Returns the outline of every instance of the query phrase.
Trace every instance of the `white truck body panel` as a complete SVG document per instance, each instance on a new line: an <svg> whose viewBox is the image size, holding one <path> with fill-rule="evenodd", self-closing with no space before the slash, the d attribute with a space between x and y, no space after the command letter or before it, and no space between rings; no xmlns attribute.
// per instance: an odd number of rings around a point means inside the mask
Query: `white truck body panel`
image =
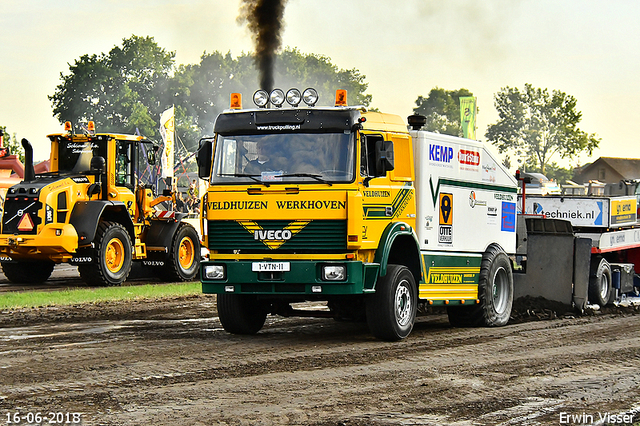
<svg viewBox="0 0 640 426"><path fill-rule="evenodd" d="M599 252L611 252L625 250L640 247L640 228L630 228L621 230L598 233L577 233L577 236L585 238L590 238L592 241L592 247Z"/></svg>
<svg viewBox="0 0 640 426"><path fill-rule="evenodd" d="M470 252L483 253L490 244L497 243L508 253L515 253L515 245L517 182L481 142L423 131L412 131L416 179L416 229L422 251Z"/></svg>
<svg viewBox="0 0 640 426"><path fill-rule="evenodd" d="M569 220L574 227L585 228L620 228L637 224L636 206L637 202L635 196L627 197L594 197L554 196L529 196L525 195L525 214L531 214L544 215L549 218ZM521 202L517 206L521 209Z"/></svg>

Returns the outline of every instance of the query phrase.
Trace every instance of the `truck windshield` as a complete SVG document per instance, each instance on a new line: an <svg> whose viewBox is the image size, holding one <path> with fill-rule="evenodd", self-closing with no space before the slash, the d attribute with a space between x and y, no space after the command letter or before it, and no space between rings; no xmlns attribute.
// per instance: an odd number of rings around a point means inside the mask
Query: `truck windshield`
<svg viewBox="0 0 640 426"><path fill-rule="evenodd" d="M211 182L220 184L249 183L262 183L323 182L332 183L353 181L355 166L355 144L353 135L349 133L309 133L307 134L282 134L230 136L218 135Z"/></svg>
<svg viewBox="0 0 640 426"><path fill-rule="evenodd" d="M95 156L101 156L106 159L106 143L99 143L96 141L75 141L74 140L59 140L58 151L58 172L61 174L68 174L88 172L90 168L91 159Z"/></svg>

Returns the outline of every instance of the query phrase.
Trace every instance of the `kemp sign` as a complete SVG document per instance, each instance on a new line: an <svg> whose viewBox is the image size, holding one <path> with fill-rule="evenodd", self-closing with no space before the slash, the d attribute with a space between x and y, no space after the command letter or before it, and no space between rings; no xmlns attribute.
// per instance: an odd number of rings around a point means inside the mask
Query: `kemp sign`
<svg viewBox="0 0 640 426"><path fill-rule="evenodd" d="M429 144L429 164L431 165L450 168L453 168L454 153L454 149L450 146L438 144Z"/></svg>

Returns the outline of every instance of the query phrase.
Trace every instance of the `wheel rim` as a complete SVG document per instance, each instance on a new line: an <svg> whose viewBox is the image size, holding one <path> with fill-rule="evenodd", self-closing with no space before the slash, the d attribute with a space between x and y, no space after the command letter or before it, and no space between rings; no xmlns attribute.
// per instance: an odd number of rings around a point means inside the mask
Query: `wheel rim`
<svg viewBox="0 0 640 426"><path fill-rule="evenodd" d="M106 248L105 255L105 261L107 269L111 272L114 273L118 272L122 267L124 263L125 255L124 249L124 245L121 240L115 238L110 240Z"/></svg>
<svg viewBox="0 0 640 426"><path fill-rule="evenodd" d="M193 264L195 257L195 251L193 242L190 238L186 237L181 240L179 247L179 254L178 252L179 262L180 266L184 269L189 269Z"/></svg>
<svg viewBox="0 0 640 426"><path fill-rule="evenodd" d="M600 295L602 299L602 300L606 300L608 298L609 292L609 278L607 274L603 272L601 276L600 285Z"/></svg>
<svg viewBox="0 0 640 426"><path fill-rule="evenodd" d="M508 274L506 270L502 268L497 269L494 275L493 284L493 302L494 308L496 312L501 313L505 310L508 302L508 288L509 284L508 279Z"/></svg>
<svg viewBox="0 0 640 426"><path fill-rule="evenodd" d="M397 322L400 326L405 326L409 324L411 320L412 304L412 299L407 280L401 281L396 289L395 296L395 314Z"/></svg>

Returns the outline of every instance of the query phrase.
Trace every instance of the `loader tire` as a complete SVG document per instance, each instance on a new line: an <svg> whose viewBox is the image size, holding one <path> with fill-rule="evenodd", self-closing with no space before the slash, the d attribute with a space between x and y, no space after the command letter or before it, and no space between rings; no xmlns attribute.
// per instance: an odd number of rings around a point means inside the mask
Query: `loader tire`
<svg viewBox="0 0 640 426"><path fill-rule="evenodd" d="M610 265L606 259L599 257L595 257L592 261L588 293L589 302L593 304L597 304L601 306L605 306L610 302L612 293L612 274Z"/></svg>
<svg viewBox="0 0 640 426"><path fill-rule="evenodd" d="M184 223L177 229L172 241L172 245L169 249L169 254L164 268L162 268L163 273L161 278L165 281L190 281L196 278L199 271L200 259L200 244L197 231L190 224Z"/></svg>
<svg viewBox="0 0 640 426"><path fill-rule="evenodd" d="M79 265L78 268L81 278L89 285L101 286L119 286L126 280L131 270L132 264L132 245L130 237L126 229L118 223L105 221L101 221L99 225L94 240L94 248L90 250L91 256L95 259L94 263Z"/></svg>
<svg viewBox="0 0 640 426"><path fill-rule="evenodd" d="M379 339L387 341L397 341L407 337L412 331L417 311L417 289L413 275L408 268L402 265L388 265L386 275L379 277L376 284L375 293L366 296L365 303L367 322L371 333Z"/></svg>
<svg viewBox="0 0 640 426"><path fill-rule="evenodd" d="M447 311L450 323L453 327L500 326L506 325L510 317L513 304L513 278L510 259L501 248L492 244L483 255L480 272L478 290L478 298L481 303L470 306L447 306Z"/></svg>
<svg viewBox="0 0 640 426"><path fill-rule="evenodd" d="M55 266L54 262L46 261L19 261L15 262L2 262L2 268L5 276L10 282L18 284L36 284L44 282L49 278Z"/></svg>
<svg viewBox="0 0 640 426"><path fill-rule="evenodd" d="M267 314L267 305L258 300L256 296L240 294L217 294L217 308L220 321L225 331L234 334L248 335L255 334L262 328L266 320Z"/></svg>

